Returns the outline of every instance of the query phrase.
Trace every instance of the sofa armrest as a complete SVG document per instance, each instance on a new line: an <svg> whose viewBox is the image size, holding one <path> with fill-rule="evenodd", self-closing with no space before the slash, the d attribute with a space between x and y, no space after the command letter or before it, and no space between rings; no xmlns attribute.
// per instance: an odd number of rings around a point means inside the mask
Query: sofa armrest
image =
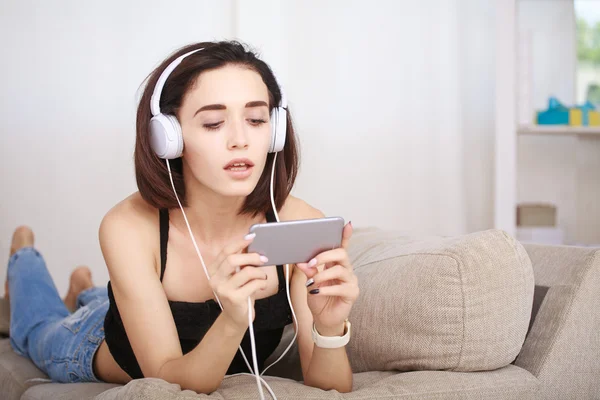
<svg viewBox="0 0 600 400"><path fill-rule="evenodd" d="M600 249L560 246L552 246L525 244L524 246L530 257L534 270L536 288L548 288L520 353L516 361L516 365L528 370L541 381L539 398L550 399L583 398L592 398L600 392Z"/></svg>

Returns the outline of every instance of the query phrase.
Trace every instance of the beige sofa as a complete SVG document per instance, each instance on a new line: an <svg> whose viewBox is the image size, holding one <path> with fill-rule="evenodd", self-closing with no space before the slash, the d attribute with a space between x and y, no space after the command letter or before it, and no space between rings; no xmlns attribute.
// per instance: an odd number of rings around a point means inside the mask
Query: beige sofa
<svg viewBox="0 0 600 400"><path fill-rule="evenodd" d="M522 245L500 231L492 230L453 238L439 237L411 238L398 233L373 229L356 230L351 243L350 254L360 281L361 295L352 311L353 337L347 349L354 373L354 391L344 394L307 387L302 385L297 353L291 352L277 365L270 370L267 380L279 399L600 399L600 249L530 245ZM198 394L158 379L148 378L133 381L124 386L92 383L66 384L49 383L46 376L31 363L13 352L7 339L0 339L0 399L78 399L115 400L126 399L258 399L255 380L248 376L227 377L217 391L209 395ZM0 332L8 333L7 304L2 303L0 313ZM273 359L289 341L292 332L288 329Z"/></svg>

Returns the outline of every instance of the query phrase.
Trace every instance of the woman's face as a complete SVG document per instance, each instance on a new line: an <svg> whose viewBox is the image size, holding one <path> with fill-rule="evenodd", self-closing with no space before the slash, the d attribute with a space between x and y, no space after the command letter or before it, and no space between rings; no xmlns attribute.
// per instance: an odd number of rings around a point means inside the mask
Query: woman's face
<svg viewBox="0 0 600 400"><path fill-rule="evenodd" d="M184 140L183 161L199 183L224 196L248 196L256 186L264 168L271 137L268 91L259 74L247 68L233 65L229 65L221 68L201 73L192 87L185 95L178 114Z"/></svg>

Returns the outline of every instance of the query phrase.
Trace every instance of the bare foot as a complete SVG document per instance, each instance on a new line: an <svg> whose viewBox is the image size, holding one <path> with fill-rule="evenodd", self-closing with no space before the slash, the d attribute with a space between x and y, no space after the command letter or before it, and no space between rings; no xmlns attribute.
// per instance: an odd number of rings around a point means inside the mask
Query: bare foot
<svg viewBox="0 0 600 400"><path fill-rule="evenodd" d="M10 250L10 256L22 248L27 247L32 247L34 244L34 235L32 231L29 227L25 226L20 226L15 229L13 234L12 239ZM8 277L5 281L5 293L4 297L8 300L9 298L9 294Z"/></svg>
<svg viewBox="0 0 600 400"><path fill-rule="evenodd" d="M34 235L32 231L29 227L25 226L20 226L15 229L13 234L10 251L10 257L17 251L24 247L30 247L34 245Z"/></svg>
<svg viewBox="0 0 600 400"><path fill-rule="evenodd" d="M76 303L77 297L83 290L93 287L93 284L91 270L86 266L78 266L72 273L70 277L70 284L68 292L66 296L63 301L67 307L71 312L75 311L76 307Z"/></svg>

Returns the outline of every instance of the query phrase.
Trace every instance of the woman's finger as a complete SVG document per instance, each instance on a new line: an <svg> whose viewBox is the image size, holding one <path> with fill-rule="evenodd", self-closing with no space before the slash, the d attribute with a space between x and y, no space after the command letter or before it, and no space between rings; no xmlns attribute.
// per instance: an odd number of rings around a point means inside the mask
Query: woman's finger
<svg viewBox="0 0 600 400"><path fill-rule="evenodd" d="M352 266L349 259L347 252L344 248L338 248L336 249L330 250L323 252L319 254L307 263L307 268L315 268L316 266L328 263L338 264L352 270Z"/></svg>
<svg viewBox="0 0 600 400"><path fill-rule="evenodd" d="M358 285L349 283L342 284L330 286L324 286L319 288L313 289L309 291L310 295L317 296L323 296L340 297L344 299L350 300L354 300L358 297L359 291Z"/></svg>
<svg viewBox="0 0 600 400"><path fill-rule="evenodd" d="M227 257L233 254L242 253L249 245L254 239L257 234L253 233L247 235L242 239L234 241L235 242L230 243L224 247L216 258L216 265L220 265Z"/></svg>
<svg viewBox="0 0 600 400"><path fill-rule="evenodd" d="M236 290L235 296L239 296L238 300L246 299L247 297L251 296L260 290L263 290L267 288L267 280L259 279L255 279L250 281L240 288Z"/></svg>
<svg viewBox="0 0 600 400"><path fill-rule="evenodd" d="M237 289L243 286L247 283L252 280L266 280L268 276L264 269L259 267L247 267L242 269L239 273L235 273L229 280L228 283L233 289Z"/></svg>
<svg viewBox="0 0 600 400"><path fill-rule="evenodd" d="M353 228L350 220L349 223L345 225L342 234L342 238L341 247L345 249L349 248L348 247L349 242L353 232Z"/></svg>
<svg viewBox="0 0 600 400"><path fill-rule="evenodd" d="M341 281L345 283L349 283L353 281L354 274L347 268L340 265L336 265L317 273L317 274L312 277L313 282L318 285L332 280L337 280Z"/></svg>
<svg viewBox="0 0 600 400"><path fill-rule="evenodd" d="M317 268L312 268L308 267L307 263L297 263L296 266L300 271L304 273L307 278L308 279L312 278L312 277L318 273L318 272Z"/></svg>
<svg viewBox="0 0 600 400"><path fill-rule="evenodd" d="M237 267L243 268L245 266L254 266L259 267L264 265L269 260L264 256L259 255L261 254L255 253L240 253L238 254L232 254L227 257L221 264L217 273L221 276L227 278L235 272Z"/></svg>

